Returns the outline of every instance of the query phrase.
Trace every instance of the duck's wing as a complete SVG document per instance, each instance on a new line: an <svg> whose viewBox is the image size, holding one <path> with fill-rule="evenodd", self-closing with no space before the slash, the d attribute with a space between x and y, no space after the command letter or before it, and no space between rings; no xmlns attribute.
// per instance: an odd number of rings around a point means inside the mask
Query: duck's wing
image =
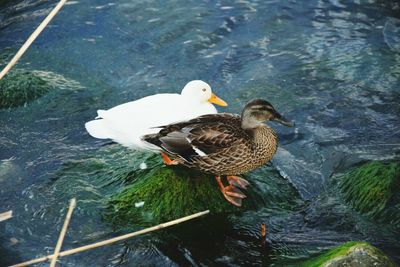
<svg viewBox="0 0 400 267"><path fill-rule="evenodd" d="M145 136L144 140L160 147L169 153L183 158L187 161L191 161L193 157L204 157L240 143L246 142L245 134L241 127L241 121L239 115L224 113L219 114L214 114L206 115L184 122L169 125L164 127L158 134L154 135Z"/></svg>
<svg viewBox="0 0 400 267"><path fill-rule="evenodd" d="M199 116L193 119L188 120L184 121L179 121L168 125L160 126L155 127L157 128L161 128L160 133L160 135L163 135L173 131L181 129L189 125L199 124L224 123L235 123L233 124L239 123L240 126L240 116L236 114L226 113L219 113L217 114L208 114Z"/></svg>

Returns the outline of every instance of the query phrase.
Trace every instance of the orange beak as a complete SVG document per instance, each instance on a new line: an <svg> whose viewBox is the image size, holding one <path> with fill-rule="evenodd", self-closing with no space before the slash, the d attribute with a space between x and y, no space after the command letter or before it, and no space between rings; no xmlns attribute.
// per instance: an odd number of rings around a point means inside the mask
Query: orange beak
<svg viewBox="0 0 400 267"><path fill-rule="evenodd" d="M208 100L208 102L221 106L227 106L228 104L223 100L218 97L217 97L213 92L211 96Z"/></svg>

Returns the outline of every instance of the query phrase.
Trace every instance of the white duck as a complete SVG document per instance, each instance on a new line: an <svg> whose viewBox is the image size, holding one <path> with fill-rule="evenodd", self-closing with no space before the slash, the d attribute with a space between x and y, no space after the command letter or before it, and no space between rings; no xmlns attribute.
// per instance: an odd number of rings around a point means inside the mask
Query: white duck
<svg viewBox="0 0 400 267"><path fill-rule="evenodd" d="M210 86L206 83L200 80L195 80L187 83L180 94L157 94L149 96L130 102L119 105L107 110L97 110L98 115L95 120L90 121L85 124L86 129L92 137L103 139L110 139L126 147L143 150L159 151L159 148L141 140L141 136L156 133L161 129L157 126L162 126L176 122L191 119L204 114L214 114L218 112L212 103L222 106L227 106L227 103L213 94Z"/></svg>

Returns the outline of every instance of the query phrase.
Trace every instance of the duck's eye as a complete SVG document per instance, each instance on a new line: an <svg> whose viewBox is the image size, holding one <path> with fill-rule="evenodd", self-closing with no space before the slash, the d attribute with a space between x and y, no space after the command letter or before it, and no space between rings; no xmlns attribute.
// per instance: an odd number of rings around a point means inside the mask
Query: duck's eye
<svg viewBox="0 0 400 267"><path fill-rule="evenodd" d="M205 92L206 90L206 88L203 88L202 91Z"/></svg>

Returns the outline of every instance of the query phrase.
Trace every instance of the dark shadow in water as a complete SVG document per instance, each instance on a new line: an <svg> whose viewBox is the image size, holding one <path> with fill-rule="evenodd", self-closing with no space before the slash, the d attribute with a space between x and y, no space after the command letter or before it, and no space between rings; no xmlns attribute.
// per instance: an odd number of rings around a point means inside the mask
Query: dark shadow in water
<svg viewBox="0 0 400 267"><path fill-rule="evenodd" d="M22 261L19 255L13 251L6 247L12 245L11 242L10 237L5 237L0 235L0 266L8 266ZM6 225L5 227L6 222L0 222L0 233L5 233L6 231L5 232Z"/></svg>

